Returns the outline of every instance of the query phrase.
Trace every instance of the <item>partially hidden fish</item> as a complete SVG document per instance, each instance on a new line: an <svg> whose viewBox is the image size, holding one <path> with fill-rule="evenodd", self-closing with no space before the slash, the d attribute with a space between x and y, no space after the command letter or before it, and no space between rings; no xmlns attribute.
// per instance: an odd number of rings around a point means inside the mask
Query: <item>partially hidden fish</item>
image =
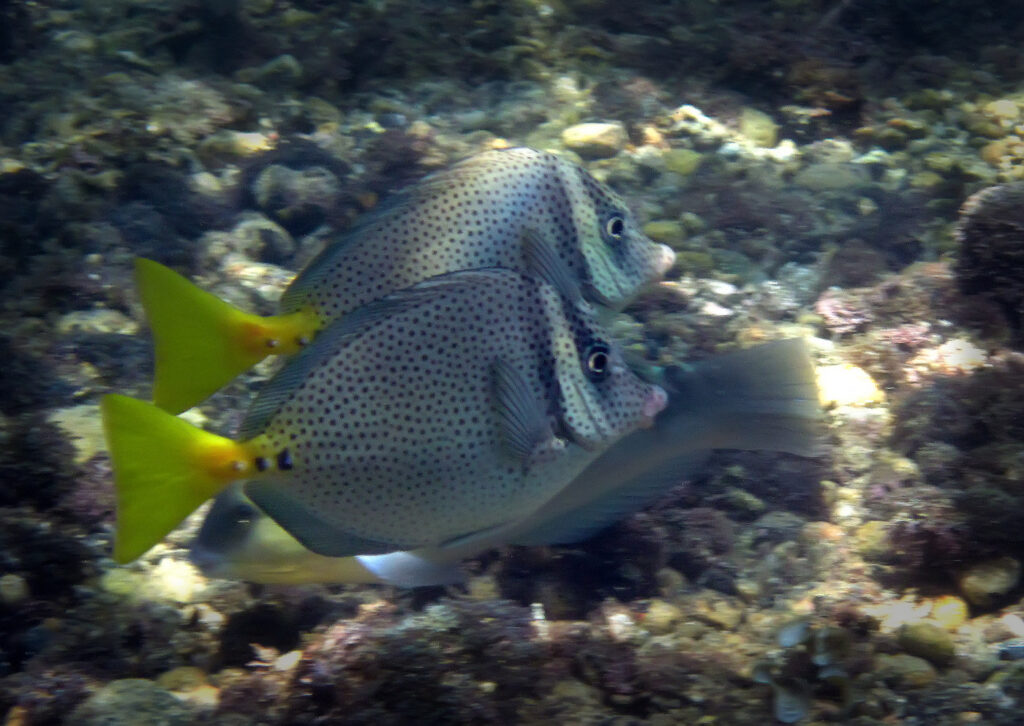
<svg viewBox="0 0 1024 726"><path fill-rule="evenodd" d="M384 583L406 587L454 583L463 578L458 563L493 547L512 544L564 544L584 540L601 529L650 504L700 468L714 448L789 452L806 457L821 454L821 411L814 372L804 340L792 339L765 344L702 361L688 370L669 368L664 378L670 401L650 428L641 429L621 439L581 472L570 484L528 516L482 534L434 547L374 555L329 558L305 548L247 498L238 485L219 495L191 546L190 558L209 576L272 584L332 583Z"/></svg>
<svg viewBox="0 0 1024 726"><path fill-rule="evenodd" d="M381 299L335 321L262 389L250 409L236 441L204 432L150 404L111 394L101 404L117 489L116 560L130 561L148 550L200 504L235 481L245 480L244 492L306 548L333 557L437 546L521 519L556 494L609 445L652 420L667 402L663 388L642 381L628 368L558 258L536 252L533 276L500 268L466 271L435 277Z"/></svg>
<svg viewBox="0 0 1024 726"><path fill-rule="evenodd" d="M672 250L645 237L623 200L579 165L551 153L526 148L486 151L422 180L366 216L319 255L300 273L281 298L279 316L260 317L238 310L154 261L137 261L136 280L154 338L156 364L153 402L174 414L198 403L269 354L294 354L303 347L326 325L374 300L434 276L465 269L498 267L525 272L529 263L529 239L541 240L575 277L587 301L616 311L633 299L642 287L660 278L675 260Z"/></svg>

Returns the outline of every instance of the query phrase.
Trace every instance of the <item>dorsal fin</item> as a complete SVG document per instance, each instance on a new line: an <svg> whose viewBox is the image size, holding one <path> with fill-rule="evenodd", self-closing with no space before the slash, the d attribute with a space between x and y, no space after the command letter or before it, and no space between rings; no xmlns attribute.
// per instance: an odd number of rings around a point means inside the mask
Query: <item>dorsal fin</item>
<svg viewBox="0 0 1024 726"><path fill-rule="evenodd" d="M435 198L457 184L461 176L476 173L476 166L489 162L486 153L467 158L447 169L429 175L405 188L390 195L379 205L359 217L351 227L326 246L297 276L282 295L279 306L282 313L293 312L305 306L310 289L318 287L334 262L347 253L348 249L366 237L376 235L381 227L391 219L423 201Z"/></svg>

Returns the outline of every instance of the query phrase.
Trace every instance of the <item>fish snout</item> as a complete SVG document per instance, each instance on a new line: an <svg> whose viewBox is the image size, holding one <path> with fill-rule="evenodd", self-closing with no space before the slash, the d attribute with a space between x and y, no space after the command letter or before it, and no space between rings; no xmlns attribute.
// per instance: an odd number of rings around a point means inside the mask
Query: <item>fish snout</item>
<svg viewBox="0 0 1024 726"><path fill-rule="evenodd" d="M667 406L668 398L666 391L659 386L654 385L644 402L643 407L643 413L644 419L642 426L646 428L653 425L655 416Z"/></svg>
<svg viewBox="0 0 1024 726"><path fill-rule="evenodd" d="M676 259L676 252L666 245L660 244L656 264L657 273L663 277L673 265Z"/></svg>

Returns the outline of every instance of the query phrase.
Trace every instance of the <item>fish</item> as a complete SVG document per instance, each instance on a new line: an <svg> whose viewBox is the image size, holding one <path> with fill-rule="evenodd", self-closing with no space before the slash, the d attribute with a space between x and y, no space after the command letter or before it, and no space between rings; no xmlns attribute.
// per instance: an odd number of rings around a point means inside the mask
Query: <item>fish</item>
<svg viewBox="0 0 1024 726"><path fill-rule="evenodd" d="M153 336L155 350L154 403L176 414L205 399L270 354L295 355L326 326L372 301L435 276L465 269L497 267L526 272L532 240L539 239L556 253L577 280L586 299L603 309L620 310L645 286L660 279L675 261L674 251L645 237L623 199L577 164L550 152L521 147L483 152L424 179L369 214L317 256L298 275L282 295L279 315L263 317L240 311L153 260L138 260L135 269L136 281Z"/></svg>
<svg viewBox="0 0 1024 726"><path fill-rule="evenodd" d="M334 322L259 391L235 440L203 431L152 404L112 393L102 399L101 408L117 493L116 561L131 561L153 546L197 507L235 481L245 480L244 492L305 547L327 556L373 554L439 545L521 518L552 496L603 450L639 426L649 425L667 402L664 390L635 376L557 255L536 252L530 276L497 267L441 275L392 294Z"/></svg>
<svg viewBox="0 0 1024 726"><path fill-rule="evenodd" d="M617 521L653 503L674 486L701 470L713 449L777 451L811 458L823 454L822 418L815 373L805 340L789 338L706 359L689 367L669 366L660 379L668 394L668 402L651 427L639 429L618 441L589 465L563 490L525 517L474 538L465 538L445 545L383 554L329 557L308 550L249 499L238 485L218 495L190 546L189 558L206 576L268 584L307 584L311 583L376 584L410 587L459 583L464 579L459 563L492 548L514 544L527 545L568 544L584 540Z"/></svg>

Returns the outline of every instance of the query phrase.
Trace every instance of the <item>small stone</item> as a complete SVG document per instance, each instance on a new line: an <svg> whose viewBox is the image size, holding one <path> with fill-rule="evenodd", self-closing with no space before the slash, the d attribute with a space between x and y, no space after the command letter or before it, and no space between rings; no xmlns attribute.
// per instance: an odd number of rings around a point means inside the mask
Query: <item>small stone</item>
<svg viewBox="0 0 1024 726"><path fill-rule="evenodd" d="M756 580L750 579L737 579L735 583L737 593L746 603L753 603L762 595L762 587Z"/></svg>
<svg viewBox="0 0 1024 726"><path fill-rule="evenodd" d="M6 574L0 577L0 603L6 606L10 607L17 606L29 598L29 591L27 583L25 579L19 575L15 574Z"/></svg>
<svg viewBox="0 0 1024 726"><path fill-rule="evenodd" d="M284 54L272 59L258 68L248 68L240 70L236 75L239 81L268 87L283 88L291 88L300 82L303 76L303 68L300 62L293 56L289 54Z"/></svg>
<svg viewBox="0 0 1024 726"><path fill-rule="evenodd" d="M823 406L864 406L885 401L885 395L868 373L860 367L846 364L821 367L817 372L817 379L819 391L819 398Z"/></svg>
<svg viewBox="0 0 1024 726"><path fill-rule="evenodd" d="M914 656L905 654L887 655L882 654L875 657L874 669L879 678L893 681L899 685L914 688L926 686L933 682L936 677L936 671L928 661Z"/></svg>
<svg viewBox="0 0 1024 726"><path fill-rule="evenodd" d="M1018 119L1020 115L1020 109L1014 101L1007 99L1001 99L987 103L982 110L988 115L1000 120L1012 121Z"/></svg>
<svg viewBox="0 0 1024 726"><path fill-rule="evenodd" d="M102 309L75 311L65 314L58 320L57 325L58 332L62 335L79 332L94 334L135 334L139 327L136 322L119 311Z"/></svg>
<svg viewBox="0 0 1024 726"><path fill-rule="evenodd" d="M671 632L683 617L682 611L676 606L663 600L657 599L649 603L646 614L642 622L643 626L650 632L656 634L665 634Z"/></svg>
<svg viewBox="0 0 1024 726"><path fill-rule="evenodd" d="M727 600L715 598L716 599L702 599L697 602L693 612L694 617L713 626L726 630L733 630L741 623L743 616L743 610Z"/></svg>
<svg viewBox="0 0 1024 726"><path fill-rule="evenodd" d="M948 630L956 630L968 620L968 604L962 599L952 595L937 597L933 602L931 617L940 625Z"/></svg>
<svg viewBox="0 0 1024 726"><path fill-rule="evenodd" d="M663 154L663 159L666 170L673 172L682 176L688 176L694 173L698 168L703 158L701 153L691 149L680 148L667 151Z"/></svg>
<svg viewBox="0 0 1024 726"><path fill-rule="evenodd" d="M915 188L928 188L937 186L943 182L943 177L935 171L921 171L910 176L910 185Z"/></svg>
<svg viewBox="0 0 1024 726"><path fill-rule="evenodd" d="M620 123L583 123L564 129L561 136L563 144L583 157L592 159L612 157L619 153L626 145L627 137L624 126Z"/></svg>
<svg viewBox="0 0 1024 726"><path fill-rule="evenodd" d="M59 31L53 38L53 42L60 47L63 51L74 54L81 54L85 55L94 53L98 47L98 42L97 37L89 33L76 30Z"/></svg>
<svg viewBox="0 0 1024 726"><path fill-rule="evenodd" d="M739 121L740 133L757 146L770 148L775 146L778 140L778 126L768 114L754 108L744 107L741 112Z"/></svg>
<svg viewBox="0 0 1024 726"><path fill-rule="evenodd" d="M198 150L201 156L215 158L221 156L247 157L273 149L275 142L267 135L257 132L245 132L230 130L221 130L203 140Z"/></svg>
<svg viewBox="0 0 1024 726"><path fill-rule="evenodd" d="M891 548L888 536L888 523L883 521L867 521L856 530L856 551L868 561L882 562L887 561L891 556Z"/></svg>
<svg viewBox="0 0 1024 726"><path fill-rule="evenodd" d="M167 671L156 678L156 684L169 691L190 691L207 684L207 675L202 669L192 666L182 666Z"/></svg>
<svg viewBox="0 0 1024 726"><path fill-rule="evenodd" d="M670 220L654 220L644 225L642 229L643 233L655 241L663 243L673 247L681 245L686 240L686 231L681 222Z"/></svg>
<svg viewBox="0 0 1024 726"><path fill-rule="evenodd" d="M655 576L657 583L659 593L664 597L674 597L682 593L686 586L687 582L685 577L681 573L674 569L669 567L663 567L657 571Z"/></svg>
<svg viewBox="0 0 1024 726"><path fill-rule="evenodd" d="M919 621L904 625L901 629L899 635L899 643L908 653L925 659L935 665L940 666L948 665L955 656L954 644L948 632L934 623Z"/></svg>
<svg viewBox="0 0 1024 726"><path fill-rule="evenodd" d="M963 571L957 578L957 583L961 592L968 602L983 607L990 607L1018 584L1021 572L1021 565L1017 559L1007 556L978 563Z"/></svg>
<svg viewBox="0 0 1024 726"><path fill-rule="evenodd" d="M321 224L330 210L336 207L341 194L341 188L338 178L328 169L321 166L313 166L295 170L283 165L270 165L261 171L251 185L252 194L258 206L293 234L307 233Z"/></svg>
<svg viewBox="0 0 1024 726"><path fill-rule="evenodd" d="M849 164L837 164L821 163L808 165L794 177L794 184L816 192L827 191L855 190L863 186L866 179L862 169Z"/></svg>
<svg viewBox="0 0 1024 726"><path fill-rule="evenodd" d="M49 422L57 426L68 438L74 447L76 453L74 459L76 463L82 464L89 460L98 453L106 450L103 430L99 407L95 405L83 405L57 409L51 412L48 417Z"/></svg>
<svg viewBox="0 0 1024 726"><path fill-rule="evenodd" d="M729 487L724 493L723 504L743 518L753 519L763 513L767 508L767 504L757 496L746 490L738 487Z"/></svg>
<svg viewBox="0 0 1024 726"><path fill-rule="evenodd" d="M219 700L220 690L212 685L206 684L185 692L174 692L173 695L181 701L200 711L213 711L219 704Z"/></svg>
<svg viewBox="0 0 1024 726"><path fill-rule="evenodd" d="M166 690L147 679L122 679L110 682L91 695L70 714L67 722L82 726L135 726L139 724L150 726L187 726L194 723L192 711Z"/></svg>

